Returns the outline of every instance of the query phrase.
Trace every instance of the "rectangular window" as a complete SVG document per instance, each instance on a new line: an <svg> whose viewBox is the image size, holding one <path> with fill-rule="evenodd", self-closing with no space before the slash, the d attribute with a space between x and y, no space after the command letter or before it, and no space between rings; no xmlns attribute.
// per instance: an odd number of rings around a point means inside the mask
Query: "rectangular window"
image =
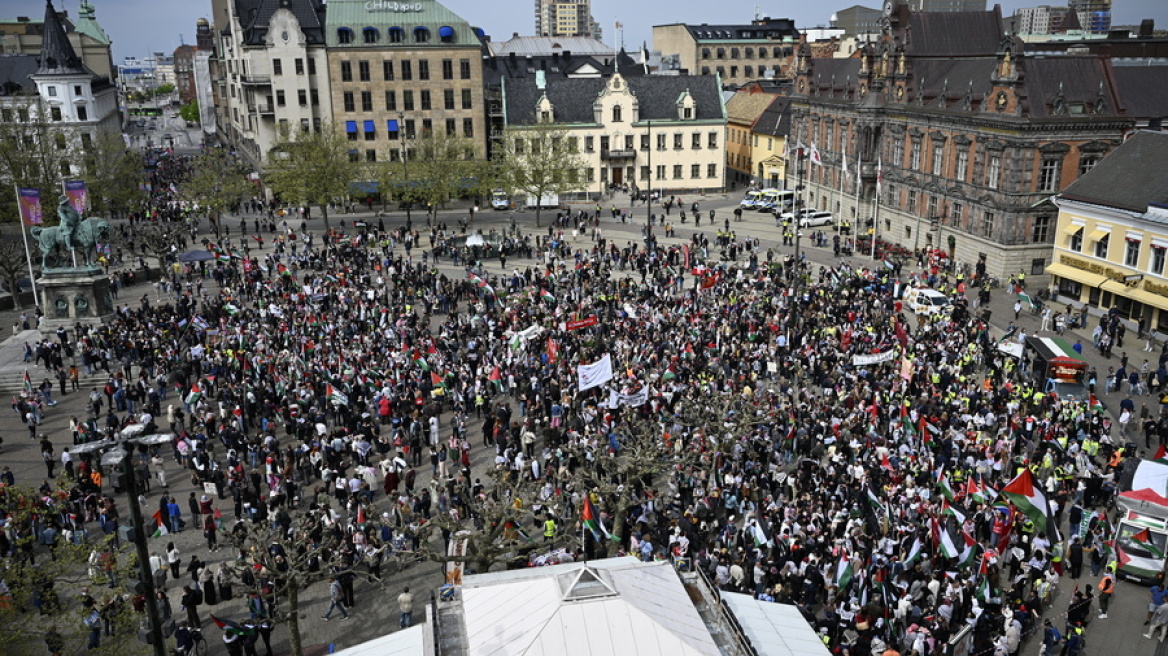
<svg viewBox="0 0 1168 656"><path fill-rule="evenodd" d="M707 147L711 149L717 149L719 141L719 136L718 132L709 132L708 134Z"/></svg>
<svg viewBox="0 0 1168 656"><path fill-rule="evenodd" d="M345 112L355 112L355 97L353 92L345 91L347 92L343 92L343 106Z"/></svg>
<svg viewBox="0 0 1168 656"><path fill-rule="evenodd" d="M702 136L700 132L696 132L692 134L691 145L691 149L698 150L702 149Z"/></svg>
<svg viewBox="0 0 1168 656"><path fill-rule="evenodd" d="M920 170L921 158L921 143L920 139L913 139L911 145L910 164L910 168L915 171Z"/></svg>
<svg viewBox="0 0 1168 656"><path fill-rule="evenodd" d="M457 123L455 119L451 118L446 118L445 123L446 135L452 137L457 135Z"/></svg>
<svg viewBox="0 0 1168 656"><path fill-rule="evenodd" d="M364 136L364 141L374 141L376 138L376 134L375 130L370 129L372 126L370 121L366 121Z"/></svg>
<svg viewBox="0 0 1168 656"><path fill-rule="evenodd" d="M958 151L957 156L957 161L955 179L961 181L965 181L968 169L969 154L968 150L963 149Z"/></svg>
<svg viewBox="0 0 1168 656"><path fill-rule="evenodd" d="M414 104L413 90L402 90L402 102L403 110L408 111L412 111L415 109Z"/></svg>
<svg viewBox="0 0 1168 656"><path fill-rule="evenodd" d="M1046 158L1042 160L1039 175L1039 184L1038 191L1045 192L1053 192L1058 190L1059 174L1059 169L1061 164L1061 160L1057 158Z"/></svg>
<svg viewBox="0 0 1168 656"><path fill-rule="evenodd" d="M297 91L298 97L298 102L300 106L308 106L308 95L306 90L301 89Z"/></svg>
<svg viewBox="0 0 1168 656"><path fill-rule="evenodd" d="M1166 248L1152 245L1150 255L1149 272L1155 275L1164 275ZM1162 313L1166 313L1164 310Z"/></svg>
<svg viewBox="0 0 1168 656"><path fill-rule="evenodd" d="M394 68L394 64L392 60L384 60L383 63L383 77L384 81L392 81L395 79Z"/></svg>
<svg viewBox="0 0 1168 656"><path fill-rule="evenodd" d="M413 79L412 72L412 63L408 60L402 60L400 64L401 79L407 81Z"/></svg>
<svg viewBox="0 0 1168 656"><path fill-rule="evenodd" d="M367 149L365 152L365 158L367 162L377 162L376 149Z"/></svg>
<svg viewBox="0 0 1168 656"><path fill-rule="evenodd" d="M347 82L352 81L352 69L351 62L347 61L343 61L340 63L341 79L343 82Z"/></svg>
<svg viewBox="0 0 1168 656"><path fill-rule="evenodd" d="M373 111L372 91L361 91L361 103L362 111L367 112Z"/></svg>
<svg viewBox="0 0 1168 656"><path fill-rule="evenodd" d="M664 151L666 148L666 135L662 134L658 134L656 141L657 141L656 148L659 151Z"/></svg>
<svg viewBox="0 0 1168 656"><path fill-rule="evenodd" d="M453 62L451 59L442 59L442 80L450 80L454 79Z"/></svg>
<svg viewBox="0 0 1168 656"><path fill-rule="evenodd" d="M360 81L370 81L371 77L370 70L370 66L368 61L358 61L358 72Z"/></svg>
<svg viewBox="0 0 1168 656"><path fill-rule="evenodd" d="M634 146L634 135L626 135L624 138L624 150L633 150Z"/></svg>
<svg viewBox="0 0 1168 656"><path fill-rule="evenodd" d="M84 106L76 106L77 117L79 121L87 121L88 119L87 108ZM85 137L89 136L88 134L84 134L81 136Z"/></svg>
<svg viewBox="0 0 1168 656"><path fill-rule="evenodd" d="M701 164L692 164L691 166L690 177L693 179L697 179L701 177Z"/></svg>
<svg viewBox="0 0 1168 656"><path fill-rule="evenodd" d="M389 90L385 91L385 95L386 111L397 111L397 106L396 95L395 91Z"/></svg>
<svg viewBox="0 0 1168 656"><path fill-rule="evenodd" d="M917 209L917 197L918 199L917 191L913 190L909 190L907 196L907 202L906 211L911 214L915 214Z"/></svg>
<svg viewBox="0 0 1168 656"><path fill-rule="evenodd" d="M1036 216L1034 222L1032 236L1033 243L1040 244L1048 242L1051 236L1052 216Z"/></svg>
<svg viewBox="0 0 1168 656"><path fill-rule="evenodd" d="M461 92L461 109L473 109L473 94L471 89L463 89Z"/></svg>
<svg viewBox="0 0 1168 656"><path fill-rule="evenodd" d="M1093 155L1081 155L1078 170L1078 174L1080 177L1084 175L1094 167L1100 161L1100 157L1097 155L1091 154Z"/></svg>
<svg viewBox="0 0 1168 656"><path fill-rule="evenodd" d="M454 89L444 89L443 92L444 105L444 109L449 110L455 110L455 104Z"/></svg>
<svg viewBox="0 0 1168 656"><path fill-rule="evenodd" d="M460 66L460 79L466 80L471 79L471 66L470 59L461 59L459 64Z"/></svg>
<svg viewBox="0 0 1168 656"><path fill-rule="evenodd" d="M943 163L943 146L939 144L933 145L932 162L932 173L934 176L938 176L942 175Z"/></svg>
<svg viewBox="0 0 1168 656"><path fill-rule="evenodd" d="M1126 242L1124 261L1125 266L1135 268L1138 264L1141 242L1138 240L1128 238Z"/></svg>
<svg viewBox="0 0 1168 656"><path fill-rule="evenodd" d="M675 150L679 150L683 148L683 135L679 133L674 135L673 143L673 147Z"/></svg>
<svg viewBox="0 0 1168 656"><path fill-rule="evenodd" d="M1094 256L1101 259L1106 259L1108 253L1110 234L1107 234L1097 241L1095 242L1094 249Z"/></svg>
<svg viewBox="0 0 1168 656"><path fill-rule="evenodd" d="M423 59L418 61L418 80L430 80L429 65L428 60Z"/></svg>
<svg viewBox="0 0 1168 656"><path fill-rule="evenodd" d="M315 106L319 106L319 95L317 89L310 89L310 99L311 105Z"/></svg>
<svg viewBox="0 0 1168 656"><path fill-rule="evenodd" d="M420 90L420 104L421 110L432 110L431 99L431 94L430 90Z"/></svg>
<svg viewBox="0 0 1168 656"><path fill-rule="evenodd" d="M1083 248L1084 234L1084 228L1080 227L1078 230L1071 234L1068 240L1068 249L1075 252L1082 252Z"/></svg>
<svg viewBox="0 0 1168 656"><path fill-rule="evenodd" d="M955 226L962 226L963 217L963 205L959 203L954 203L951 209L952 215L951 220L951 224Z"/></svg>
<svg viewBox="0 0 1168 656"><path fill-rule="evenodd" d="M995 216L993 212L986 211L983 216L983 234L988 237L992 237L994 233L994 228Z"/></svg>
<svg viewBox="0 0 1168 656"><path fill-rule="evenodd" d="M902 141L895 141L893 147L893 158L894 166L898 167L903 167L904 151L904 145Z"/></svg>
<svg viewBox="0 0 1168 656"><path fill-rule="evenodd" d="M304 68L304 60L301 58L296 58L294 61L295 74L299 75L303 75L305 71Z"/></svg>
<svg viewBox="0 0 1168 656"><path fill-rule="evenodd" d="M602 154L610 150L610 136L600 136L600 147Z"/></svg>
<svg viewBox="0 0 1168 656"><path fill-rule="evenodd" d="M316 75L316 65L314 59L308 59L307 62L308 75Z"/></svg>
<svg viewBox="0 0 1168 656"><path fill-rule="evenodd" d="M594 152L594 136L585 136L585 152L590 152L588 153Z"/></svg>
<svg viewBox="0 0 1168 656"><path fill-rule="evenodd" d="M999 185L999 181L1001 172L1001 155L990 155L987 170L986 186L992 189L997 189Z"/></svg>
<svg viewBox="0 0 1168 656"><path fill-rule="evenodd" d="M432 128L432 120L427 118L422 120L422 128L423 134L432 133L433 129Z"/></svg>
<svg viewBox="0 0 1168 656"><path fill-rule="evenodd" d="M474 138L474 120L471 118L464 118L462 123L463 125L463 136L467 138Z"/></svg>
<svg viewBox="0 0 1168 656"><path fill-rule="evenodd" d="M707 178L716 178L718 174L717 169L717 164L713 163L707 164Z"/></svg>
<svg viewBox="0 0 1168 656"><path fill-rule="evenodd" d="M280 58L276 58L272 60L272 65L273 75L282 75L282 62Z"/></svg>

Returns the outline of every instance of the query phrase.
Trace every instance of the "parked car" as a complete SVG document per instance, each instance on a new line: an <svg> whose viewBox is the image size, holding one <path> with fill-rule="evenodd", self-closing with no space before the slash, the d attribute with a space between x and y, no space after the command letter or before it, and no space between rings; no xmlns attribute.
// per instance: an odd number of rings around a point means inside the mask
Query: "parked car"
<svg viewBox="0 0 1168 656"><path fill-rule="evenodd" d="M794 212L788 211L780 213L778 212L774 213L782 220L789 221L801 220L806 217L812 214L820 211L814 208L804 208Z"/></svg>
<svg viewBox="0 0 1168 656"><path fill-rule="evenodd" d="M823 211L813 211L803 215L798 222L800 228L805 228L823 226L829 226L834 224L834 218L831 212Z"/></svg>

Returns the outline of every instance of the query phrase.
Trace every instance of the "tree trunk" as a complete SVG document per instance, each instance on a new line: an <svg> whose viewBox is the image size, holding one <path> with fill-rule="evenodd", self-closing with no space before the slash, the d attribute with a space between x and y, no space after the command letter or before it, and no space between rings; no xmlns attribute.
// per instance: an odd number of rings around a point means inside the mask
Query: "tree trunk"
<svg viewBox="0 0 1168 656"><path fill-rule="evenodd" d="M288 595L289 618L288 622L289 636L292 656L303 656L303 650L299 626L298 603L298 586L294 584L289 586Z"/></svg>
<svg viewBox="0 0 1168 656"><path fill-rule="evenodd" d="M536 227L539 228L541 227L540 218L541 207L539 202L537 200L536 212L535 217L536 215Z"/></svg>
<svg viewBox="0 0 1168 656"><path fill-rule="evenodd" d="M325 229L327 232L330 228L329 220L327 203L321 203L320 207L322 214Z"/></svg>

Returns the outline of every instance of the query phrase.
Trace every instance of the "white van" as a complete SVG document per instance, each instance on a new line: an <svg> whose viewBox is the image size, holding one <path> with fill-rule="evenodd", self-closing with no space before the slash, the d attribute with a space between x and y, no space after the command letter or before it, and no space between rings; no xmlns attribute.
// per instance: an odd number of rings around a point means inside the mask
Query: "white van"
<svg viewBox="0 0 1168 656"><path fill-rule="evenodd" d="M777 213L784 212L793 205L795 196L794 191L788 190L768 189L763 192L755 209L761 211L769 211L773 213Z"/></svg>
<svg viewBox="0 0 1168 656"><path fill-rule="evenodd" d="M740 204L740 208L745 209L756 209L760 199L765 190L751 190L746 193Z"/></svg>
<svg viewBox="0 0 1168 656"><path fill-rule="evenodd" d="M910 288L904 298L904 305L913 312L919 314L931 315L941 313L951 305L950 299L943 294L930 288Z"/></svg>

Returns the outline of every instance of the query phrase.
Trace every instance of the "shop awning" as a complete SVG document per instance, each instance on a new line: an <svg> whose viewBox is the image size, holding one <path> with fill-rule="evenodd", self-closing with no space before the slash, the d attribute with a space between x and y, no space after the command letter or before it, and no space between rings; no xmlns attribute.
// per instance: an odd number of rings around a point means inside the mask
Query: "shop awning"
<svg viewBox="0 0 1168 656"><path fill-rule="evenodd" d="M1075 225L1071 224L1066 226L1063 231L1064 233L1069 235L1073 235L1083 230L1085 226L1079 225Z"/></svg>
<svg viewBox="0 0 1168 656"><path fill-rule="evenodd" d="M1161 296L1136 287L1129 287L1117 281L1109 280L1102 285L1102 289L1111 293L1128 298L1132 300L1164 310L1168 310L1168 297Z"/></svg>
<svg viewBox="0 0 1168 656"><path fill-rule="evenodd" d="M1093 241L1100 241L1110 235L1110 231L1096 229L1090 233L1089 238Z"/></svg>
<svg viewBox="0 0 1168 656"><path fill-rule="evenodd" d="M1098 287L1108 280L1105 276L1092 273L1063 264L1056 263L1046 266L1046 272L1059 277L1081 283L1090 287Z"/></svg>

